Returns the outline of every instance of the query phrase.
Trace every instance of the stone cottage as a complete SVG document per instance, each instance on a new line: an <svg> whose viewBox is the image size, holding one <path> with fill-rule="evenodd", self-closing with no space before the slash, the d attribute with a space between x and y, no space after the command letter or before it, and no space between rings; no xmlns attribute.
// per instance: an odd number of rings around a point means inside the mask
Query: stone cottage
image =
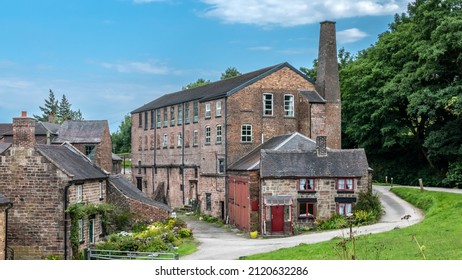
<svg viewBox="0 0 462 280"><path fill-rule="evenodd" d="M76 204L97 206L106 203L112 203L108 197L109 174L92 162L87 156L74 146L68 143L50 145L42 144L37 144L35 137L36 121L24 112L21 117L13 119L13 144L1 144L0 163L0 191L14 206L9 210L7 235L8 245L14 252L15 259L42 259L52 256L68 259L75 257L73 253L92 246L103 238L105 234L101 214L97 213L73 221L71 216L66 210ZM168 210L154 205L149 205L145 203L143 212L139 215L146 213L145 219L153 219L168 216ZM71 240L71 231L77 234ZM111 193L114 193L113 188L111 184Z"/></svg>
<svg viewBox="0 0 462 280"><path fill-rule="evenodd" d="M293 233L293 228L298 225L304 225L311 226L316 219L327 219L335 214L346 215L352 211L360 192L371 190L371 170L368 165L364 149L352 149L344 150L326 148L326 136L319 135L316 142L309 138L298 133L293 134L275 137L264 143L229 167L228 173L230 189L229 200L229 222L247 231L258 231L266 235L284 234L289 235Z"/></svg>

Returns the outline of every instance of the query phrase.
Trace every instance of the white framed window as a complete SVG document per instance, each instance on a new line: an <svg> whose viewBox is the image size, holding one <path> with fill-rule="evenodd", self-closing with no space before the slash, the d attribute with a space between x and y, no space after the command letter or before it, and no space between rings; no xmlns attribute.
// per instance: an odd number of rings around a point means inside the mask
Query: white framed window
<svg viewBox="0 0 462 280"><path fill-rule="evenodd" d="M337 206L337 213L340 215L345 216L351 213L352 213L353 205L352 203L338 203Z"/></svg>
<svg viewBox="0 0 462 280"><path fill-rule="evenodd" d="M79 184L80 185L76 185L76 202L82 202L83 198L83 185Z"/></svg>
<svg viewBox="0 0 462 280"><path fill-rule="evenodd" d="M103 181L99 181L99 200L103 200Z"/></svg>
<svg viewBox="0 0 462 280"><path fill-rule="evenodd" d="M284 96L284 116L287 117L294 117L294 96L292 95L287 95L289 94L285 95Z"/></svg>
<svg viewBox="0 0 462 280"><path fill-rule="evenodd" d="M263 115L266 116L272 116L273 114L273 94L267 93L266 92L263 96Z"/></svg>
<svg viewBox="0 0 462 280"><path fill-rule="evenodd" d="M198 130L194 130L193 133L193 146L197 146L198 144Z"/></svg>
<svg viewBox="0 0 462 280"><path fill-rule="evenodd" d="M163 136L163 147L167 147L168 145L168 135L166 132Z"/></svg>
<svg viewBox="0 0 462 280"><path fill-rule="evenodd" d="M246 143L251 143L252 141L252 125L248 124L245 124L241 126L241 142Z"/></svg>
<svg viewBox="0 0 462 280"><path fill-rule="evenodd" d="M205 144L210 144L211 140L211 130L210 126L206 126L205 129Z"/></svg>
<svg viewBox="0 0 462 280"><path fill-rule="evenodd" d="M206 103L205 106L205 118L210 118L211 116L211 105L210 103Z"/></svg>
<svg viewBox="0 0 462 280"><path fill-rule="evenodd" d="M351 178L340 178L338 179L337 180L337 190L346 191L352 191L354 190L354 186L353 179Z"/></svg>
<svg viewBox="0 0 462 280"><path fill-rule="evenodd" d="M78 221L78 228L79 238L79 242L83 242L84 240L84 232L83 221L84 220L80 219Z"/></svg>
<svg viewBox="0 0 462 280"><path fill-rule="evenodd" d="M222 106L221 101L216 101L216 115L217 117L222 115Z"/></svg>
<svg viewBox="0 0 462 280"><path fill-rule="evenodd" d="M180 147L182 146L183 139L182 138L182 133L180 132L178 132L177 137L177 146Z"/></svg>
<svg viewBox="0 0 462 280"><path fill-rule="evenodd" d="M221 125L217 125L216 128L216 143L221 143L222 141L222 127Z"/></svg>

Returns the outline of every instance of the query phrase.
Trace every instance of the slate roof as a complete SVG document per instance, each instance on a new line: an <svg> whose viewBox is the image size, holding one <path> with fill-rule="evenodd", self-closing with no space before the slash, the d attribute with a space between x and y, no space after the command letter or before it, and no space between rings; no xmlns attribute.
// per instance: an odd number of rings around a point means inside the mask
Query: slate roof
<svg viewBox="0 0 462 280"><path fill-rule="evenodd" d="M146 111L195 100L204 101L216 99L231 95L245 87L250 85L259 80L285 67L288 67L299 74L311 83L315 84L310 78L286 62L280 64L268 67L235 77L211 83L203 86L164 95L138 108L130 113L136 113Z"/></svg>
<svg viewBox="0 0 462 280"><path fill-rule="evenodd" d="M306 152L287 152L264 150L261 151L261 159L260 172L261 178L306 177L311 177L315 178L324 177L359 177L364 175L369 169L368 163L364 149L331 150L327 151L327 156L317 156L316 151Z"/></svg>
<svg viewBox="0 0 462 280"><path fill-rule="evenodd" d="M71 145L43 145L39 144L41 145L37 145L37 149L42 155L46 157L51 161L59 168L66 172L68 174L73 175L73 180L105 179L109 176L103 171L90 162L85 156L78 151Z"/></svg>
<svg viewBox="0 0 462 280"><path fill-rule="evenodd" d="M7 150L12 144L10 143L0 143L0 154L1 154Z"/></svg>
<svg viewBox="0 0 462 280"><path fill-rule="evenodd" d="M0 193L0 205L5 205L10 203L11 202L7 199L9 198L7 198Z"/></svg>
<svg viewBox="0 0 462 280"><path fill-rule="evenodd" d="M111 175L109 178L109 182L123 194L127 197L144 203L149 205L163 209L167 211L173 210L167 205L163 203L154 200L148 197L142 192L134 186L126 179L120 175Z"/></svg>
<svg viewBox="0 0 462 280"><path fill-rule="evenodd" d="M229 166L228 170L258 170L260 161L261 150L267 150L290 151L311 151L316 149L316 142L313 140L297 132L295 133L286 135L276 136L270 139L257 147L249 153L234 163Z"/></svg>
<svg viewBox="0 0 462 280"><path fill-rule="evenodd" d="M36 122L35 129L35 135L46 135L48 130L52 135L56 135L60 126L59 124L55 124L46 122ZM10 122L10 124L0 124L0 135L12 136L13 134L13 126Z"/></svg>
<svg viewBox="0 0 462 280"><path fill-rule="evenodd" d="M77 121L73 120L71 121L66 121L62 123L57 133L58 135L53 139L52 143L62 143L66 142L75 143L100 143L108 124L106 120L89 120Z"/></svg>
<svg viewBox="0 0 462 280"><path fill-rule="evenodd" d="M325 103L325 100L320 96L318 92L314 91L307 91L303 90L299 92L310 102L308 103Z"/></svg>

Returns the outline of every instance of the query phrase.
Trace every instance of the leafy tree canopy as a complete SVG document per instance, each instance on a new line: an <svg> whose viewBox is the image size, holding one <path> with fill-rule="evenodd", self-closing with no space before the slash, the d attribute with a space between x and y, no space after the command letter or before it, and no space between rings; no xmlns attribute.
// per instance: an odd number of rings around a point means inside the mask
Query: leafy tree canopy
<svg viewBox="0 0 462 280"><path fill-rule="evenodd" d="M114 147L115 153L119 154L122 153L130 153L131 151L131 127L132 123L130 115L125 115L124 119L119 126L117 132L112 133L112 142Z"/></svg>
<svg viewBox="0 0 462 280"><path fill-rule="evenodd" d="M462 160L462 78L462 5L460 0L418 0L408 5L408 14L396 15L388 31L381 34L376 44L358 54L357 58L341 70L342 110L345 133L351 141L350 145L364 147L373 158L383 163L376 171L398 174L403 183L415 183L421 170L426 170L427 182L437 184L453 170L460 170L459 165L452 164Z"/></svg>

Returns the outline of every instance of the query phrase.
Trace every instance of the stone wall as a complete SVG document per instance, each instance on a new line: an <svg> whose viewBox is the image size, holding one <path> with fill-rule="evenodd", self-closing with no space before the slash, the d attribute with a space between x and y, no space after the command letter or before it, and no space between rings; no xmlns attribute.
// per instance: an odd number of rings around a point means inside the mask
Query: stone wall
<svg viewBox="0 0 462 280"><path fill-rule="evenodd" d="M70 178L33 148L12 147L9 151L9 155L0 157L0 192L12 202L14 206L9 212L9 220L8 239L9 245L14 251L15 259L42 259L52 255L64 257L64 196L65 186L69 184ZM99 189L100 180L83 182L83 201L95 203L104 202L105 188L103 186L103 200L100 200ZM75 202L75 185L69 187L69 205ZM100 223L96 222L94 231L98 230ZM68 253L72 252L68 242ZM82 247L87 246L89 243L83 243ZM96 241L101 237L97 234Z"/></svg>
<svg viewBox="0 0 462 280"><path fill-rule="evenodd" d="M7 205L4 205L0 204L0 260L4 260L5 258L5 248L6 242L5 238L6 228L6 214L5 210L7 207Z"/></svg>

